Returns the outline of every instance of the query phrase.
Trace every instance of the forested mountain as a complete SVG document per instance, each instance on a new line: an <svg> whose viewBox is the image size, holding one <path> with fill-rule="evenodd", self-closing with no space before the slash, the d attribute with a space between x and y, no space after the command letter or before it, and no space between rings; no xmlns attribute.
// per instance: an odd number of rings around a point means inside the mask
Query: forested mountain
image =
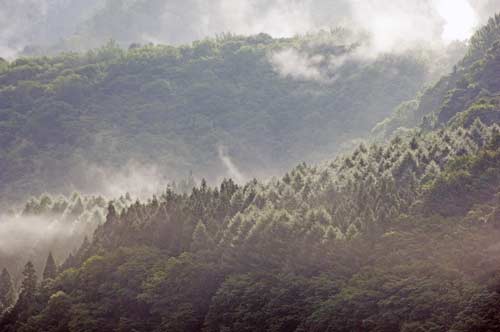
<svg viewBox="0 0 500 332"><path fill-rule="evenodd" d="M500 66L500 15L498 14L489 19L488 24L482 28L471 38L469 50L463 60L454 66L453 72L443 77L433 86L427 89L415 99L401 104L396 110L393 116L380 123L374 130L375 134L385 136L389 135L399 128L404 127L410 128L421 125L427 128L435 128L450 122L469 127L477 117L485 124L500 123L500 117Z"/></svg>
<svg viewBox="0 0 500 332"><path fill-rule="evenodd" d="M78 192L68 197L52 197L46 194L30 199L25 205L22 210L0 215L0 236L2 240L0 247L0 260L2 268L7 268L16 286L20 286L17 282L26 261L32 261L38 270L43 269L47 253L52 252L56 260L60 262L67 258L68 254L78 249L86 237L91 238L97 226L104 223L107 205L107 201L103 197L97 196L81 196ZM114 205L118 211L131 204L132 199L128 195L115 200Z"/></svg>
<svg viewBox="0 0 500 332"><path fill-rule="evenodd" d="M385 146L360 146L354 153L323 166L300 165L280 179L264 184L254 181L242 187L227 179L217 188L209 188L204 182L189 195L169 192L147 203L135 203L119 214L110 204L105 223L95 232L94 239L66 261L62 273L38 284L32 265L26 265L19 300L1 321L2 331L347 331L359 330L376 331L400 330L475 331L488 328L494 330L498 320L498 249L500 206L500 130L498 126L486 127L477 120L471 129L442 130L429 134L416 133L408 137L395 139Z"/></svg>
<svg viewBox="0 0 500 332"><path fill-rule="evenodd" d="M463 52L461 46L452 47L446 55L423 49L368 58L360 55L363 40L344 29L285 39L274 39L264 34L248 37L226 35L193 43L189 46L132 46L125 51L112 42L106 46L83 54L67 53L52 57L19 58L11 62L0 62L0 190L4 202L46 192L67 192L68 188L94 194L96 183L103 182L106 176L97 177L88 169L103 169L105 175L117 171L130 161L156 166L159 173L171 180L186 177L190 170L199 178L204 177L212 182L224 176L240 177L239 181L257 176L276 174L297 162L323 160L340 150L343 144L361 136L390 113L395 106L410 98L428 82L451 67L452 59Z"/></svg>
<svg viewBox="0 0 500 332"><path fill-rule="evenodd" d="M423 123L410 130L389 130L394 119L386 121L387 133L394 137L383 143L365 143L331 161L312 166L301 163L283 176L264 182L256 180L241 185L228 178L215 188L203 181L189 193L178 193L169 188L162 195L127 205L120 211L109 201L105 221L96 230L91 241L84 244L62 264L57 274L49 255L41 282L31 262L26 264L17 302L12 305L8 272L2 274L0 294L11 305L0 320L0 331L311 331L496 331L500 329L500 252L498 241L500 234L500 132L494 98L498 93L496 58L500 35L497 16L472 38L468 53L455 72L424 92L414 103L414 120ZM424 111L424 105L434 92L435 102ZM483 99L492 102L491 107L479 107ZM300 82L301 92L314 82ZM438 96L444 81L450 88ZM466 86L457 77L471 79Z"/></svg>
<svg viewBox="0 0 500 332"><path fill-rule="evenodd" d="M37 197L32 197L20 208L11 208L6 213L3 209L0 215L0 266L7 269L12 279L14 286L19 287L19 282L25 261L31 261L36 269L42 270L47 256L50 252L56 261L63 262L70 255L78 251L82 244L92 239L94 232L98 226L104 223L108 204L107 198L100 196L88 196L75 192L67 196L60 195L55 196L45 193ZM134 203L138 199L127 192L112 201L113 208L119 213ZM167 187L174 192L181 194L190 192L196 184L193 178L188 178L176 183L170 183Z"/></svg>
<svg viewBox="0 0 500 332"><path fill-rule="evenodd" d="M265 33L246 37L228 34L182 46L132 45L126 51L114 42L88 52L21 58L0 63L0 202L10 207L0 212L0 332L161 332L225 332L232 331L315 332L388 331L499 332L500 328L500 17L496 15L465 44L458 43L442 53L423 47L403 52L370 54L366 37L341 28L292 38L273 38ZM190 174L187 180L169 184L154 196L132 196L125 191L115 197L91 195L133 161L154 168L153 176L139 177L132 182L156 182L156 187ZM105 2L132 8L149 8L145 0ZM37 194L18 211L12 202L29 194ZM75 188L83 192L58 197L42 191L67 193ZM115 13L120 20L137 13L132 10ZM459 54L464 54L454 67L449 62ZM97 26L104 21L98 15L92 19ZM196 184L191 172L203 179ZM282 172L292 162L298 166ZM133 171L117 177L133 177Z"/></svg>
<svg viewBox="0 0 500 332"><path fill-rule="evenodd" d="M209 1L189 0L180 1L172 0L24 0L20 1L4 1L0 9L0 57L15 57L20 55L51 54L67 51L83 51L100 46L113 37L122 47L134 43L161 43L180 45L229 31L237 34L250 35L265 32L278 37L290 36L332 27L338 24L354 27L367 33L374 33L385 40L394 35L404 37L401 42L416 41L422 38L427 42L435 40L443 27L441 1L403 0L379 0L376 4L349 0L296 0L292 1L274 0L216 0ZM500 10L500 3L495 0L457 0L458 4L449 9L460 13L464 3L475 13L476 20L482 23L493 13ZM376 22L388 15L406 18L391 20L391 26ZM462 19L457 22L462 28L473 22Z"/></svg>

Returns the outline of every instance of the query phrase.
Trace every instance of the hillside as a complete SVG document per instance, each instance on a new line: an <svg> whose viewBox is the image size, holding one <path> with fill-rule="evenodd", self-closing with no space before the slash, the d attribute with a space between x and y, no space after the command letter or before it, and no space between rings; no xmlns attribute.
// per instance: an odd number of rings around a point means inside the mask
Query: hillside
<svg viewBox="0 0 500 332"><path fill-rule="evenodd" d="M454 66L453 72L443 77L433 86L423 91L423 93L415 99L401 104L395 111L393 116L378 124L374 131L376 135L388 136L400 127L412 128L423 124L427 128L434 128L452 122L456 125L470 126L476 118L480 118L484 124L500 123L500 78L498 74L500 70L500 13L489 19L488 24L482 28L471 38L468 51L464 59Z"/></svg>
<svg viewBox="0 0 500 332"><path fill-rule="evenodd" d="M45 194L37 198L33 198L26 202L22 210L9 213L1 212L0 217L0 236L2 240L0 244L0 265L8 270L17 285L26 261L31 261L39 271L44 267L46 257L50 251L58 262L67 258L68 254L78 249L86 238L91 238L97 226L104 223L107 205L107 201L103 197L97 196L83 196L75 192L71 196L66 197L62 196L54 197ZM121 197L114 202L114 206L119 211L132 203L131 199L128 195Z"/></svg>
<svg viewBox="0 0 500 332"><path fill-rule="evenodd" d="M85 243L76 254L66 261L59 275L51 275L38 285L33 267L26 265L19 301L4 317L0 324L2 331L290 331L386 331L400 328L404 330L474 331L498 325L498 265L500 258L497 242L500 231L500 127L487 128L477 120L469 130L460 128L396 138L385 146L361 146L353 153L323 166L300 165L281 178L266 184L255 181L240 187L228 179L215 189L203 183L189 194L176 194L170 190L146 203L137 202L119 214L110 204L105 223L96 230L93 243Z"/></svg>
<svg viewBox="0 0 500 332"><path fill-rule="evenodd" d="M399 332L492 332L500 330L500 80L500 15L496 15L470 39L466 54L449 73L434 81L450 60L449 54L432 57L432 50L368 57L360 54L364 44L344 28L295 38L274 39L265 34L249 37L226 35L184 46L133 45L126 51L113 44L87 53L21 59L0 64L0 163L0 183L5 183L6 201L29 192L75 187L87 193L117 180L129 183L152 182L161 187L166 180L190 174L186 180L170 184L153 196L123 194L114 200L77 193L65 198L44 194L31 200L0 224L0 332L235 332ZM280 176L247 180L249 176L278 173L290 162L298 163ZM29 234L47 230L47 235L20 240L8 227ZM129 165L152 171L146 176L135 176L139 171L122 172ZM371 141L354 142L374 128ZM208 177L197 184L189 170Z"/></svg>
<svg viewBox="0 0 500 332"><path fill-rule="evenodd" d="M161 195L142 202L109 202L105 220L98 226L91 241L87 241L57 267L50 255L40 282L33 264L26 264L17 302L12 306L9 271L3 273L2 295L8 308L0 322L0 331L247 331L482 331L497 330L499 319L500 252L498 248L500 229L500 129L496 123L485 125L477 115L470 125L453 120L442 124L442 128L424 127L403 131L384 144L363 144L331 161L314 166L302 163L281 177L265 182L254 180L241 185L228 178L215 188L204 181L189 193L179 193L169 188ZM26 206L27 212L41 213L42 199ZM454 114L455 120L467 114L466 108Z"/></svg>
<svg viewBox="0 0 500 332"><path fill-rule="evenodd" d="M317 161L329 158L351 140L359 137L390 113L395 106L411 97L439 72L445 70L450 60L447 56L436 56L430 51L409 52L399 55L382 55L375 59L349 58L359 45L346 29L338 29L314 35L285 39L273 39L265 34L249 37L226 35L216 39L196 42L189 46L133 46L125 51L112 42L102 48L83 54L69 53L51 57L20 58L12 62L0 63L0 174L2 201L21 199L31 194L38 195L46 191L69 194L68 188L89 193L102 193L95 183L104 182L110 173L115 173L132 161L157 168L159 174L173 180L186 177L191 170L197 178L205 177L212 182L224 176L239 177L239 182L253 177L277 174L300 161Z"/></svg>

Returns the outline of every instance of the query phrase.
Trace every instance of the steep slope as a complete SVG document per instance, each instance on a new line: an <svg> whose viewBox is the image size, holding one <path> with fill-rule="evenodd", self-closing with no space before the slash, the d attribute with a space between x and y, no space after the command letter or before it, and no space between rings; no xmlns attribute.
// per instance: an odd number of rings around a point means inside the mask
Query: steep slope
<svg viewBox="0 0 500 332"><path fill-rule="evenodd" d="M112 43L103 48L83 54L64 54L54 57L22 58L10 63L0 64L0 174L2 200L51 191L61 192L69 187L88 192L94 189L92 183L101 180L87 171L94 166L115 171L131 160L156 166L160 173L171 179L186 176L191 169L196 176L214 180L222 176L235 176L234 167L228 170L226 161L231 157L245 177L273 174L303 160L321 160L339 150L342 144L363 134L403 100L410 98L421 88L434 68L426 52L398 55L384 55L375 60L347 59L357 44L345 36L347 31L340 29L318 35L289 39L274 39L264 34L251 37L223 36L215 40L207 40L181 47L159 46L133 47L126 52ZM339 57L347 60L329 72L330 62L308 63L319 56L323 59ZM275 57L281 52L290 52L299 58ZM309 76L303 72L308 70L322 74ZM298 59L298 67L287 63Z"/></svg>
<svg viewBox="0 0 500 332"><path fill-rule="evenodd" d="M51 251L56 261L60 262L66 259L68 255L79 248L86 237L91 238L96 228L105 221L107 202L103 197L83 196L75 193L69 197L53 197L46 195L30 199L25 205L21 211L14 213L0 213L0 265L8 270L15 281L20 277L25 261L31 261L38 270L42 269L47 256ZM116 200L114 206L119 211L132 203L131 198L127 195Z"/></svg>
<svg viewBox="0 0 500 332"><path fill-rule="evenodd" d="M433 86L425 90L417 99L401 104L395 111L392 117L385 120L374 129L375 134L388 136L400 127L412 128L423 123L425 127L430 128L443 125L450 122L460 125L470 126L476 118L480 118L484 124L499 123L500 121L500 13L489 19L487 25L482 28L471 38L469 49L464 59L455 66L452 73L444 77Z"/></svg>
<svg viewBox="0 0 500 332"><path fill-rule="evenodd" d="M399 134L384 144L359 145L354 151L318 166L299 165L283 176L264 183L256 180L240 185L231 180L224 180L219 187L211 187L204 181L189 193L176 193L170 189L146 202L138 201L120 211L110 201L105 222L97 228L91 243L87 242L64 263L59 274L50 276L39 282L32 264L26 264L17 303L6 311L0 321L0 331L187 331L191 332L242 331L324 331L337 332L360 331L497 331L500 327L500 250L498 244L500 233L500 128L493 108L485 113L472 111L465 100L461 110L456 103L451 114L446 106L435 113L435 121ZM488 62L490 52L474 56L475 44L466 59L474 59L474 63ZM490 73L484 70L476 83L483 87L489 86Z"/></svg>
<svg viewBox="0 0 500 332"><path fill-rule="evenodd" d="M337 331L435 330L467 331L476 326L495 327L498 310L486 308L487 303L498 303L498 265L500 261L497 240L500 235L500 130L498 126L484 127L478 120L471 129L450 129L395 139L386 146L360 147L353 153L321 167L299 166L280 179L267 184L255 181L241 187L230 180L224 181L219 188L209 188L204 182L189 195L167 191L163 196L146 203L137 202L119 214L110 204L106 221L96 232L92 244L87 243L65 263L63 272L37 286L30 265L26 267L19 302L3 316L0 331L120 331L127 330L150 331L257 331ZM472 309L474 316L467 316Z"/></svg>

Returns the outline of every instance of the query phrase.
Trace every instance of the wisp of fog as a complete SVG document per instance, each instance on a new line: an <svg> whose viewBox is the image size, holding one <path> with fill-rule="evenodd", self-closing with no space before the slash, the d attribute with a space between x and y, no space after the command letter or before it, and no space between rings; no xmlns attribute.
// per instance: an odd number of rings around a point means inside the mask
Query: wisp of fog
<svg viewBox="0 0 500 332"><path fill-rule="evenodd" d="M338 26L353 26L372 35L371 52L384 52L407 47L415 42L438 43L468 38L475 28L493 12L500 9L500 2L496 0L362 0L221 0L207 1L189 0L185 1L173 0L96 1L68 0L22 0L18 1L0 0L0 56L10 58L21 52L44 52L66 50L81 50L99 46L111 38L126 46L131 43L158 43L181 44L227 32L246 35L264 32L276 37L286 37Z"/></svg>

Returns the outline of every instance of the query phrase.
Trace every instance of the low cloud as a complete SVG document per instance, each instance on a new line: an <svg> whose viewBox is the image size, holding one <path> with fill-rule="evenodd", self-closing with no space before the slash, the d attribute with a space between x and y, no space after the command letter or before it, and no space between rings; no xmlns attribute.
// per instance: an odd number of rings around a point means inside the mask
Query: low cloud
<svg viewBox="0 0 500 332"><path fill-rule="evenodd" d="M228 176L234 180L236 182L242 184L246 182L246 178L243 174L234 163L228 154L226 148L222 146L218 146L218 151L219 157L220 159L227 171Z"/></svg>
<svg viewBox="0 0 500 332"><path fill-rule="evenodd" d="M91 223L90 219L86 220L78 218L74 219L70 219L61 215L19 215L0 215L0 268L7 267L14 277L18 277L27 261L32 261L35 265L39 274L43 271L45 260L49 252L52 252L59 264L65 260L69 253L77 249L81 244L85 236L90 236L97 225Z"/></svg>
<svg viewBox="0 0 500 332"><path fill-rule="evenodd" d="M489 18L495 13L500 12L500 1L496 0L468 0L469 3L474 9L478 19L478 24L482 24L486 23Z"/></svg>
<svg viewBox="0 0 500 332"><path fill-rule="evenodd" d="M481 24L496 11L500 11L500 2L496 0L302 0L215 0L211 1L187 0L142 0L120 1L78 0L0 0L0 56L10 56L28 46L37 45L51 47L57 44L56 50L64 49L62 40L70 40L64 47L81 49L97 46L112 38L126 46L131 42L181 44L227 32L246 35L264 32L276 37L288 37L338 26L345 26L362 30L371 35L371 52L386 52L404 49L415 43L438 43L443 41L443 34L450 29L450 23L459 24L461 19L456 16L469 4L473 11L474 21L464 20L462 24ZM439 8L451 8L449 15L443 15Z"/></svg>
<svg viewBox="0 0 500 332"><path fill-rule="evenodd" d="M431 60L430 66L451 67L457 60L453 53L453 41L468 38L477 26L479 11L485 11L484 8L500 10L500 0L495 3L477 0L473 6L466 0L425 0L419 1L397 0L385 1L375 0L349 1L349 14L345 16L347 29L334 29L333 33L323 32L316 35L309 41L300 45L275 51L269 57L270 62L278 73L284 77L299 80L314 80L324 83L331 83L339 79L339 70L347 61L368 63L379 59L381 55L426 54ZM330 47L346 48L343 52L330 53L326 50ZM435 68L429 68L429 72L440 71Z"/></svg>
<svg viewBox="0 0 500 332"><path fill-rule="evenodd" d="M35 253L36 248L40 246L41 241L49 243L57 239L61 240L74 234L75 228L73 224L69 223L62 223L56 218L33 216L21 216L0 216L0 255L7 255L21 251L30 252Z"/></svg>
<svg viewBox="0 0 500 332"><path fill-rule="evenodd" d="M87 165L82 173L78 182L72 184L73 189L77 191L83 191L84 193L101 195L110 199L116 198L127 193L131 195L134 199L147 199L156 194L163 193L172 180L157 166L149 163L141 163L137 161L131 160L121 167L106 167L93 164Z"/></svg>
<svg viewBox="0 0 500 332"><path fill-rule="evenodd" d="M270 55L270 60L275 68L282 76L300 80L324 80L324 78L319 67L325 59L323 55L308 55L292 48L288 48L274 53Z"/></svg>

